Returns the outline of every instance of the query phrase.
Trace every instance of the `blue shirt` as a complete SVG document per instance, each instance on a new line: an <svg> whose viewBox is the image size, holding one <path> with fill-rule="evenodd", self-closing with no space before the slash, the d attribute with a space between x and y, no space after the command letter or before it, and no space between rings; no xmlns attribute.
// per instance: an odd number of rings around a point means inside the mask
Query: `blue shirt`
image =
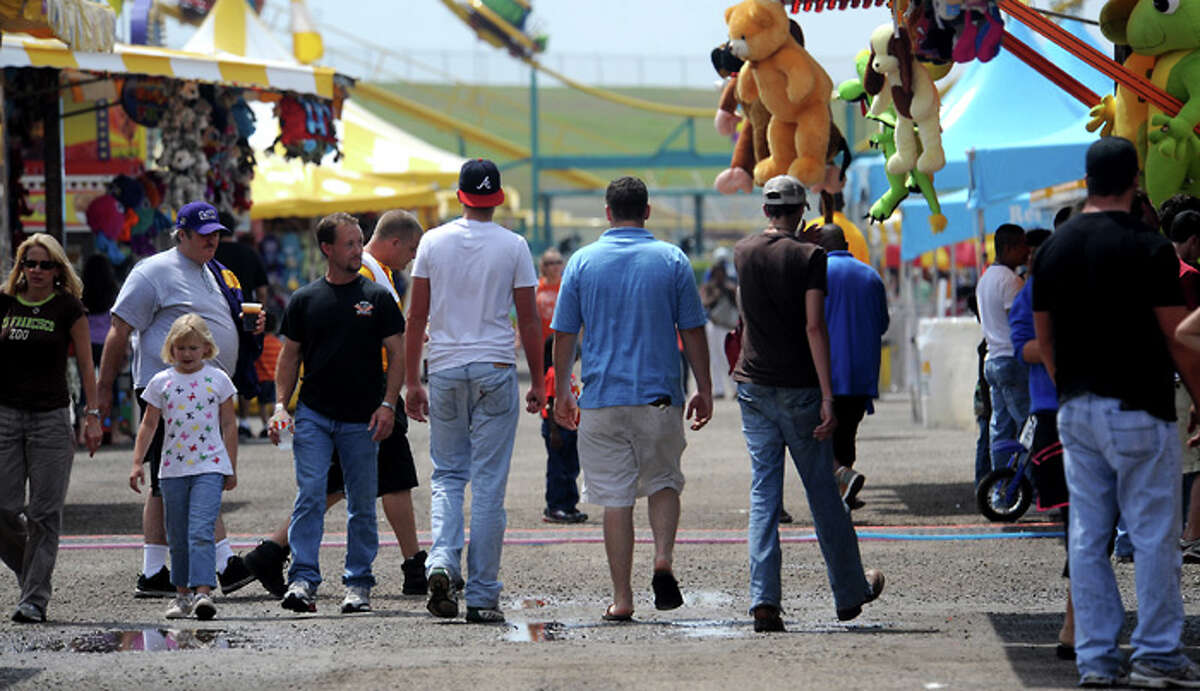
<svg viewBox="0 0 1200 691"><path fill-rule="evenodd" d="M1033 276L1029 275L1022 289L1015 298L1009 312L1009 321L1014 354L1021 362L1025 362L1022 354L1025 344L1036 339L1032 303L1033 287ZM1029 370L1029 391L1031 402L1031 412L1052 412L1058 410L1058 402L1056 389L1044 366L1040 364L1027 363Z"/></svg>
<svg viewBox="0 0 1200 691"><path fill-rule="evenodd" d="M828 252L825 315L830 342L833 394L840 396L861 396L878 397L878 385L881 356L881 339L889 324L885 287L878 273L868 265L854 257L848 250ZM867 412L874 412L869 403Z"/></svg>
<svg viewBox="0 0 1200 691"><path fill-rule="evenodd" d="M677 246L656 240L644 228L626 227L607 230L597 241L576 251L565 266L551 328L566 333L582 333L582 392L580 408L594 408L646 404L667 395L674 406L684 405L677 330L703 327L706 321L689 259Z"/></svg>

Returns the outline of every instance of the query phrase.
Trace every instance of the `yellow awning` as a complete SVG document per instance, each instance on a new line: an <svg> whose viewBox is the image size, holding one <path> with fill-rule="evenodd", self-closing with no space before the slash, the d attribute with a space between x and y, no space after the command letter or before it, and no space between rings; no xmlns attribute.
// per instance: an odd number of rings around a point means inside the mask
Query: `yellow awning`
<svg viewBox="0 0 1200 691"><path fill-rule="evenodd" d="M350 171L336 165L313 166L283 159L280 155L258 155L256 176L252 183L253 205L250 212L251 219L290 217L316 217L336 212L359 213L438 206L437 195L432 185L399 182L368 174Z"/></svg>
<svg viewBox="0 0 1200 691"><path fill-rule="evenodd" d="M65 68L104 73L138 74L258 88L274 91L290 91L333 99L335 72L332 68L303 66L295 63L250 59L229 55L212 56L153 47L117 44L112 53L93 53L73 51L60 41L5 34L0 45L0 67L44 67Z"/></svg>

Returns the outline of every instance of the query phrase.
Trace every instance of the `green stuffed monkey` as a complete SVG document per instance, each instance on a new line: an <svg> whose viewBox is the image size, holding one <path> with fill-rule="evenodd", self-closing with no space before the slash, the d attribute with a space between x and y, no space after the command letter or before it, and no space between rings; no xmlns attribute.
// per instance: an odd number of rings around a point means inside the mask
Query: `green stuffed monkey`
<svg viewBox="0 0 1200 691"><path fill-rule="evenodd" d="M1182 102L1184 107L1172 118L1151 105L1147 135L1148 144L1145 161L1145 189L1153 204L1157 206L1171 196L1180 192L1200 196L1200 140L1193 130L1200 122L1200 0L1110 0L1101 11L1101 30L1113 43L1129 45L1135 54L1156 57L1151 79L1154 84Z"/></svg>
<svg viewBox="0 0 1200 691"><path fill-rule="evenodd" d="M944 230L948 221L941 212L940 204L933 186L932 177L915 170L906 174L897 175L886 173L890 188L870 207L868 215L871 220L881 222L889 218L898 206L908 195L910 191L921 191L931 211L929 222L934 234ZM861 51L856 59L856 71L860 78L845 81L838 85L836 93L838 99L848 102L865 101L869 109L873 99L866 92L862 83L870 57L869 51ZM893 106L878 116L867 116L880 123L880 131L870 137L872 147L882 150L885 162L897 151L894 139L896 114Z"/></svg>

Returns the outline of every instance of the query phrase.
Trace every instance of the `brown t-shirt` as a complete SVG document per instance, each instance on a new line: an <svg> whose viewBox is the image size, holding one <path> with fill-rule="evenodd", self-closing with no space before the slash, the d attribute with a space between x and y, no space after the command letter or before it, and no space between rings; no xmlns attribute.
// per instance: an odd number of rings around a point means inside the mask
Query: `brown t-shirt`
<svg viewBox="0 0 1200 691"><path fill-rule="evenodd" d="M742 239L734 247L734 260L739 282L739 304L743 325L742 348L733 376L734 380L781 387L816 388L819 384L806 333L805 293L809 290L826 291L826 252L819 247L790 235L774 232L765 232Z"/></svg>
<svg viewBox="0 0 1200 691"><path fill-rule="evenodd" d="M11 295L0 293L0 405L30 411L43 412L69 406L70 400L66 377L68 347L71 340L70 329L85 313L80 300L71 295L56 293L42 303L31 304Z"/></svg>

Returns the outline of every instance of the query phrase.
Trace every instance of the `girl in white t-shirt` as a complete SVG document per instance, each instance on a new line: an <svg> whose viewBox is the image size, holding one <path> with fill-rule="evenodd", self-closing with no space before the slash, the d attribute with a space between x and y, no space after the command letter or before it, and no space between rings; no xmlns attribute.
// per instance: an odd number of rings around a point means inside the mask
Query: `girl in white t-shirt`
<svg viewBox="0 0 1200 691"><path fill-rule="evenodd" d="M236 488L237 427L233 401L235 388L226 373L209 363L219 352L204 318L192 312L176 319L167 335L160 357L173 367L159 372L148 383L142 395L146 408L135 443L133 468L128 480L136 493L145 482L143 459L162 419L163 427L160 479L171 558L171 577L178 594L164 615L168 618L185 618L192 614L205 621L217 613L210 594L215 584L215 549L213 537L223 491Z"/></svg>

